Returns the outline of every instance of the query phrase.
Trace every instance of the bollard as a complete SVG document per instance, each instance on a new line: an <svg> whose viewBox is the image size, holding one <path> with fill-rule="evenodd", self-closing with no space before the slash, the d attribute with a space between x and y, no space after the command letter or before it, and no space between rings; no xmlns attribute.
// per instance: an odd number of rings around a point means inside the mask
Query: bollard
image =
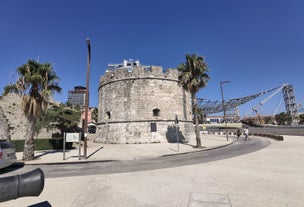
<svg viewBox="0 0 304 207"><path fill-rule="evenodd" d="M0 202L3 202L22 197L31 196L39 196L42 191L43 191L44 185L44 175L43 171L39 168L36 169L27 173L22 174L13 176L0 178Z"/></svg>

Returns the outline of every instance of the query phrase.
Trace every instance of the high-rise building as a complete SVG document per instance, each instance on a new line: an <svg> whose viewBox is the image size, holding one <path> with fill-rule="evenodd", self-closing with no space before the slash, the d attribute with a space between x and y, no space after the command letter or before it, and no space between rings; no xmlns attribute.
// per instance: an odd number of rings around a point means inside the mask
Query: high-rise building
<svg viewBox="0 0 304 207"><path fill-rule="evenodd" d="M68 102L73 105L85 106L85 101L86 87L80 86L76 86L75 85L74 90L72 90L68 91Z"/></svg>

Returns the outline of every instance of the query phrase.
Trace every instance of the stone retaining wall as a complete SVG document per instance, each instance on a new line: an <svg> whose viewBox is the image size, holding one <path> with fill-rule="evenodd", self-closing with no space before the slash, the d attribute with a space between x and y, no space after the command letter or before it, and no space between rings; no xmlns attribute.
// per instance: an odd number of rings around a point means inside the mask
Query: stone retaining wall
<svg viewBox="0 0 304 207"><path fill-rule="evenodd" d="M9 94L6 96L2 96L2 98L0 101L0 125L1 123L0 131L0 135L1 133L0 139L11 140L20 140L24 139L26 131L29 127L29 123L22 109L21 103L21 99L18 95L11 93L13 94ZM59 131L51 131L47 132L46 129L42 129L39 135L38 134L38 138L51 138L53 133Z"/></svg>

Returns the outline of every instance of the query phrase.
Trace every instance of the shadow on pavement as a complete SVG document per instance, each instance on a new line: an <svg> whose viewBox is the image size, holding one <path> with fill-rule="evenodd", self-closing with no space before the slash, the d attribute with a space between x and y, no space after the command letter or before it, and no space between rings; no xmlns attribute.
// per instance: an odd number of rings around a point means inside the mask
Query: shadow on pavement
<svg viewBox="0 0 304 207"><path fill-rule="evenodd" d="M28 206L29 207L52 207L52 205L47 201L46 201L32 205Z"/></svg>
<svg viewBox="0 0 304 207"><path fill-rule="evenodd" d="M3 174L19 170L19 169L24 167L24 162L16 162L12 165L7 167L0 170L0 175Z"/></svg>
<svg viewBox="0 0 304 207"><path fill-rule="evenodd" d="M47 150L49 151L44 151L44 152L36 156L35 156L34 160L35 159L39 158L45 155L57 153L63 153L63 151L61 150Z"/></svg>
<svg viewBox="0 0 304 207"><path fill-rule="evenodd" d="M95 151L86 157L89 158L102 149L104 148L102 147L99 148Z"/></svg>

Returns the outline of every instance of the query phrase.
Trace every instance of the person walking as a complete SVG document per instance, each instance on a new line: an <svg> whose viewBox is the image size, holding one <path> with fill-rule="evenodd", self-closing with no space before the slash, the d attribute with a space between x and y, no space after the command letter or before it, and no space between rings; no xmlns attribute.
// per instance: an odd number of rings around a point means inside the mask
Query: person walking
<svg viewBox="0 0 304 207"><path fill-rule="evenodd" d="M247 138L249 141L249 132L248 127L245 127L244 132L245 137L245 141L247 141Z"/></svg>
<svg viewBox="0 0 304 207"><path fill-rule="evenodd" d="M240 129L238 129L236 135L237 133L237 141L238 141L241 135L241 133Z"/></svg>

